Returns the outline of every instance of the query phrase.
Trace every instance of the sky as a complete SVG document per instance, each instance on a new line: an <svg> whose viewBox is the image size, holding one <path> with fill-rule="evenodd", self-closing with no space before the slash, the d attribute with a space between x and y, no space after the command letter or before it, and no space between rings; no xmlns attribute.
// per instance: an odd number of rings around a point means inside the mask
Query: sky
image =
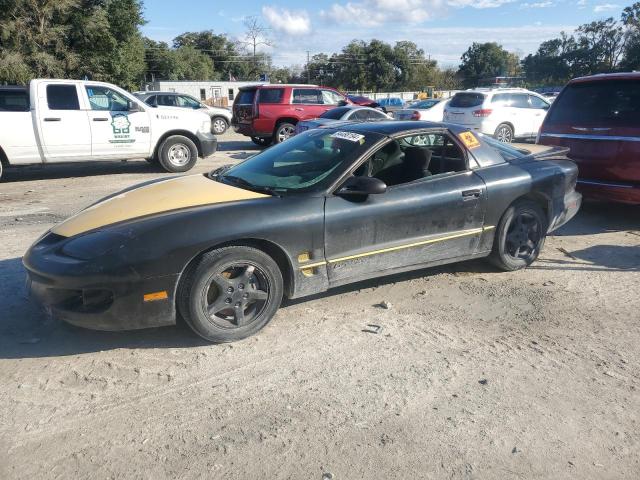
<svg viewBox="0 0 640 480"><path fill-rule="evenodd" d="M234 39L242 39L244 30L243 19L248 16L256 16L268 30L273 47L260 47L264 51L271 54L275 65L304 65L308 54L339 52L342 47L354 39L370 40L376 38L392 44L401 40L412 40L442 66L457 66L464 51L474 42L495 41L521 56L535 52L541 42L558 36L561 31L571 32L581 24L611 16L618 19L623 8L632 4L632 0L616 3L617 0L354 0L347 1L327 0L226 0L144 0L146 24L142 29L144 34L152 39L170 42L174 37L186 31L212 30L216 33L225 33Z"/></svg>

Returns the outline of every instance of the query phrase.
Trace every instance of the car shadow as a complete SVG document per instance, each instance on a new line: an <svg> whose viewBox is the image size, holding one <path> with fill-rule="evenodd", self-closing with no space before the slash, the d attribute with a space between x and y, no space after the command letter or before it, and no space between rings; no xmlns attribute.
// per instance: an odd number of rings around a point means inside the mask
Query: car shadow
<svg viewBox="0 0 640 480"><path fill-rule="evenodd" d="M20 258L14 258L0 261L0 298L6 299L0 305L0 358L9 359L51 357L65 356L117 349L140 349L185 348L208 345L206 341L195 335L180 318L175 326L120 332L105 332L79 328L51 318L34 302L30 300L25 286L26 274ZM284 300L281 306L286 314L287 307L315 299L327 298L357 290L434 275L446 272L462 276L495 271L490 265L480 261L473 261L383 277L335 288L321 294L294 300Z"/></svg>
<svg viewBox="0 0 640 480"><path fill-rule="evenodd" d="M126 161L107 161L101 162L95 161L26 166L22 167L7 167L3 175L2 182L7 183L52 179L100 176L104 175L157 174L163 171L160 167L150 164L144 160L130 160Z"/></svg>
<svg viewBox="0 0 640 480"><path fill-rule="evenodd" d="M574 251L570 251L565 249L558 249L566 257L563 259L539 259L529 268L543 270L569 270L592 271L621 271L636 272L640 271L640 236L639 239L639 245L634 246L612 245L600 244L602 245L594 245L584 249Z"/></svg>
<svg viewBox="0 0 640 480"><path fill-rule="evenodd" d="M600 202L585 200L580 210L574 219L573 219L552 234L556 236L566 236L587 235L621 231L637 230L640 229L640 207L632 205L619 204L607 202Z"/></svg>
<svg viewBox="0 0 640 480"><path fill-rule="evenodd" d="M264 149L256 145L251 141L239 141L235 140L225 141L218 141L217 151L224 152L228 151L247 150L252 151L256 153Z"/></svg>

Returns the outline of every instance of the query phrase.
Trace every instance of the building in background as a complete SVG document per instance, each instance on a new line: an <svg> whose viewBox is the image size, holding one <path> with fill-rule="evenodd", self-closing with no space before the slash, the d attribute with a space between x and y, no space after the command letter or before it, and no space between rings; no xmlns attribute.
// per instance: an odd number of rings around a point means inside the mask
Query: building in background
<svg viewBox="0 0 640 480"><path fill-rule="evenodd" d="M226 107L232 105L241 87L252 85L260 85L270 82L230 81L179 81L159 80L145 83L144 88L145 91L158 91L175 92L190 95L210 105Z"/></svg>

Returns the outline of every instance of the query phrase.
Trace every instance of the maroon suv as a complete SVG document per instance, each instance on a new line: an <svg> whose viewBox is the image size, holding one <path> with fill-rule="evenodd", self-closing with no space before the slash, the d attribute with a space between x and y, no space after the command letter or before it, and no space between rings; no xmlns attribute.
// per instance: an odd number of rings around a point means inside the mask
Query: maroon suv
<svg viewBox="0 0 640 480"><path fill-rule="evenodd" d="M538 143L546 145L565 146L570 148L569 156L579 167L578 187L586 197L640 205L640 72L596 75L574 79L567 85L553 103L541 127Z"/></svg>
<svg viewBox="0 0 640 480"><path fill-rule="evenodd" d="M295 126L298 121L316 118L326 111L342 104L351 103L344 95L334 89L312 85L262 85L242 87L233 104L233 112L232 125L235 131L251 138L253 142L259 145L268 146L273 142L279 143L287 139L295 133Z"/></svg>

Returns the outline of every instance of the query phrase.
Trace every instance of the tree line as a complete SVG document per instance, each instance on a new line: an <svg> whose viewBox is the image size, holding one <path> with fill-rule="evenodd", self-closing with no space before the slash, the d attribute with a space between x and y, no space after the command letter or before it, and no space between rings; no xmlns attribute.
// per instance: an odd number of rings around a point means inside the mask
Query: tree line
<svg viewBox="0 0 640 480"><path fill-rule="evenodd" d="M463 55L458 68L443 68L412 41L400 41L392 45L380 40L353 40L335 54L314 54L305 65L275 68L269 55L260 52L260 45L274 45L257 17L245 18L245 32L238 41L215 31L186 32L174 38L171 44L143 37L140 28L145 24L142 0L0 0L0 83L23 84L36 77L85 78L111 82L132 90L151 80L257 80L265 73L272 82L318 83L352 91L416 91L431 85L442 90L477 86L487 79L498 76L520 77L530 86L561 85L571 78L582 75L640 68L640 1L626 8L619 19L609 18L582 25L572 34L562 32L558 38L543 42L536 52L520 59L497 43L473 43Z"/></svg>

